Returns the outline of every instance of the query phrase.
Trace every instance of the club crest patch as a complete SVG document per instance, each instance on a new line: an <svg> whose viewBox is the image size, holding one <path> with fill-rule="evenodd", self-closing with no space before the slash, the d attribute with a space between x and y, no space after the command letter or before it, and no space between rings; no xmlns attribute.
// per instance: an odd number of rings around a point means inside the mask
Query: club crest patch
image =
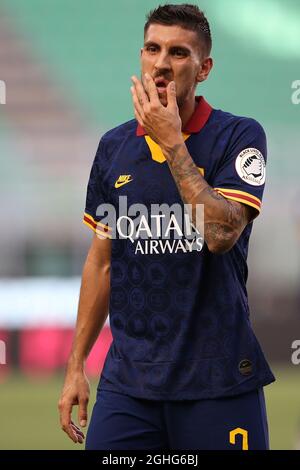
<svg viewBox="0 0 300 470"><path fill-rule="evenodd" d="M264 158L262 154L258 149L254 148L248 148L240 152L236 159L235 166L237 172L240 178L244 181L251 185L256 186L260 186L264 184L265 180L266 166Z"/></svg>

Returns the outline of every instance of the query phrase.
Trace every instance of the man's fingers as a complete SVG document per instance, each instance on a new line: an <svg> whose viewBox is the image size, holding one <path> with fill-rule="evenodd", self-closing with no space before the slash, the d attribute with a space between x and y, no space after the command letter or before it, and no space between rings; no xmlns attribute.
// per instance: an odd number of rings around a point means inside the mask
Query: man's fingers
<svg viewBox="0 0 300 470"><path fill-rule="evenodd" d="M147 73L145 75L145 87L150 99L150 103L151 102L154 104L160 104L160 102L157 89L154 81L151 76Z"/></svg>
<svg viewBox="0 0 300 470"><path fill-rule="evenodd" d="M132 96L135 109L136 109L139 115L142 119L144 117L144 113L143 108L138 98L137 92L135 87L133 86L129 89L131 89Z"/></svg>
<svg viewBox="0 0 300 470"><path fill-rule="evenodd" d="M85 438L85 435L80 431L79 431L72 427L72 430L75 434L77 438L80 437L83 439Z"/></svg>
<svg viewBox="0 0 300 470"><path fill-rule="evenodd" d="M73 427L75 431L79 433L83 436L84 436L84 434L78 426L72 421L71 422L72 429Z"/></svg>
<svg viewBox="0 0 300 470"><path fill-rule="evenodd" d="M143 126L144 128L144 124L142 118L139 114L137 110L136 109L135 107L134 111L135 117L138 122L142 128Z"/></svg>
<svg viewBox="0 0 300 470"><path fill-rule="evenodd" d="M68 401L60 401L59 405L60 417L60 422L62 427L68 427L71 423L71 419L72 405L73 407L72 402Z"/></svg>
<svg viewBox="0 0 300 470"><path fill-rule="evenodd" d="M143 127L144 125L144 120L143 122L144 114L143 110L142 108L138 102L136 92L134 88L135 87L131 87L132 97L133 97L134 111L135 117L139 124Z"/></svg>
<svg viewBox="0 0 300 470"><path fill-rule="evenodd" d="M61 427L64 432L68 435L73 442L77 443L78 441L76 434L74 430L71 425L71 418L72 406L73 406L71 402L66 402L62 401L59 403L60 419Z"/></svg>
<svg viewBox="0 0 300 470"><path fill-rule="evenodd" d="M176 93L176 89L175 82L173 81L169 83L167 87L167 94L168 108L176 109L177 107Z"/></svg>
<svg viewBox="0 0 300 470"><path fill-rule="evenodd" d="M85 427L87 423L87 417L88 419L87 413L88 397L84 397L86 398L81 398L79 399L78 418L79 423L81 427Z"/></svg>
<svg viewBox="0 0 300 470"><path fill-rule="evenodd" d="M131 78L135 89L136 91L137 97L140 104L143 108L144 105L149 103L149 99L143 85L140 81L136 76L132 76Z"/></svg>
<svg viewBox="0 0 300 470"><path fill-rule="evenodd" d="M79 428L73 421L71 421L71 425L72 431L75 435L76 437L76 442L79 442L81 444L83 443L85 438L84 434Z"/></svg>
<svg viewBox="0 0 300 470"><path fill-rule="evenodd" d="M85 437L84 433L74 424L71 424L72 429L73 433L74 431L76 436L78 438L84 439Z"/></svg>
<svg viewBox="0 0 300 470"><path fill-rule="evenodd" d="M70 438L74 443L77 443L78 441L78 437L77 433L74 428L70 425L62 425L62 429Z"/></svg>
<svg viewBox="0 0 300 470"><path fill-rule="evenodd" d="M83 443L85 437L83 433L71 420L69 424L62 423L62 428L65 433L69 436L71 440L75 443L80 442L78 443Z"/></svg>

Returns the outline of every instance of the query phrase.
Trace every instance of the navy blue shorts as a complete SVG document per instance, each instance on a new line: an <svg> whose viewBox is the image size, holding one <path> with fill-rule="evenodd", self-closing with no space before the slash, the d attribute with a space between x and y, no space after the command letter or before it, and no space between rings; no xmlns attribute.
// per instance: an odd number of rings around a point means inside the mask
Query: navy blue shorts
<svg viewBox="0 0 300 470"><path fill-rule="evenodd" d="M263 390L259 389L239 396L216 399L173 401L158 401L136 398L121 393L102 390L98 390L97 396L88 430L86 441L86 449L105 450L224 450L265 450L269 448L266 410Z"/></svg>

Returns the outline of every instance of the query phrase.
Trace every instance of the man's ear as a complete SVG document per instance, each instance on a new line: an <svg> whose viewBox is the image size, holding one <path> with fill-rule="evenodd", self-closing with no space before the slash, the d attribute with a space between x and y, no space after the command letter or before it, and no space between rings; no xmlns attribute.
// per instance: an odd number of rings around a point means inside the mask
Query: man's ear
<svg viewBox="0 0 300 470"><path fill-rule="evenodd" d="M141 57L143 52L143 48L141 48L140 51L140 57Z"/></svg>
<svg viewBox="0 0 300 470"><path fill-rule="evenodd" d="M205 81L207 79L210 72L213 66L213 59L210 57L208 57L203 60L202 59L201 65L197 74L196 78L198 83Z"/></svg>

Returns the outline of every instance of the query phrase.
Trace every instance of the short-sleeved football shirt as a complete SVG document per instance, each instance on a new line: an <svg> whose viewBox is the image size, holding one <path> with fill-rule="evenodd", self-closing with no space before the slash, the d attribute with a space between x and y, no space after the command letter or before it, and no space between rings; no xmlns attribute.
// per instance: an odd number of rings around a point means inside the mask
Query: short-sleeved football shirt
<svg viewBox="0 0 300 470"><path fill-rule="evenodd" d="M247 276L247 254L252 222L247 225L234 247L224 254L212 254L196 233L188 233L188 226L179 227L171 212L154 212L159 205L184 206L167 162L160 148L133 119L106 133L101 139L92 168L88 186L84 222L100 236L112 238L111 285L109 315L113 340L104 363L99 386L103 389L122 392L131 396L159 400L179 400L223 397L236 395L256 389L275 380L251 326L246 286ZM211 108L203 97L197 97L197 108L183 131L186 146L193 160L208 183L226 198L251 206L259 214L264 189L267 151L264 130L257 121ZM141 204L148 210L147 217L143 215L136 221L132 215Z"/></svg>

